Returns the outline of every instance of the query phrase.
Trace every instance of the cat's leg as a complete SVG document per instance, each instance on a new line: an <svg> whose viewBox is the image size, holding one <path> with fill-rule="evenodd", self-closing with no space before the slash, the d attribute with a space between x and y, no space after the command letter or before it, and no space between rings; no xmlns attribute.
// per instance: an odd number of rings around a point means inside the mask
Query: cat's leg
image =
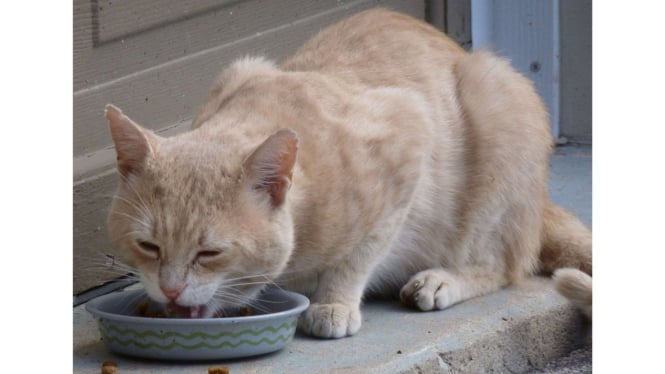
<svg viewBox="0 0 665 374"><path fill-rule="evenodd" d="M462 301L498 290L508 283L505 276L495 271L491 271L482 267L467 267L454 272L441 268L427 269L416 274L401 288L400 297L403 302L425 312L434 309L440 310Z"/></svg>
<svg viewBox="0 0 665 374"><path fill-rule="evenodd" d="M355 264L355 266L344 261L326 270L319 278L319 286L311 298L312 304L299 319L299 327L305 334L326 338L338 338L355 334L361 327L360 301L366 278L365 274L366 270Z"/></svg>
<svg viewBox="0 0 665 374"><path fill-rule="evenodd" d="M309 308L304 312L299 321L299 329L307 334L324 338L338 338L355 334L361 328L361 319L360 306L365 287L375 267L383 257L395 235L397 229L405 217L403 212L398 212L374 230L368 233L367 239L333 263L326 267L319 275L316 290L310 297L311 303Z"/></svg>

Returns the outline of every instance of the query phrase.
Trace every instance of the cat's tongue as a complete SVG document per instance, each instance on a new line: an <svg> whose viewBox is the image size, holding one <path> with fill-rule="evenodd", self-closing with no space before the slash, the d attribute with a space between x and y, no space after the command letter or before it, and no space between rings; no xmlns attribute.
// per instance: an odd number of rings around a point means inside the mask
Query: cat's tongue
<svg viewBox="0 0 665 374"><path fill-rule="evenodd" d="M180 318L203 318L205 310L205 305L195 306L181 306L174 303L170 303L166 305L166 314L171 317Z"/></svg>

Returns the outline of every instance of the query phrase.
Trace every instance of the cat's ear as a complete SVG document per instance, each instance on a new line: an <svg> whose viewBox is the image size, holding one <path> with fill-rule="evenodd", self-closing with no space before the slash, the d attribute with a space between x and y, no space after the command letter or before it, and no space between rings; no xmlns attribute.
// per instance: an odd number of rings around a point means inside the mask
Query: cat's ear
<svg viewBox="0 0 665 374"><path fill-rule="evenodd" d="M106 108L105 112L115 146L117 156L118 170L122 176L127 177L131 174L139 174L143 168L146 159L154 154L154 148L157 142L157 137L149 131L142 128L128 117L118 108L110 104Z"/></svg>
<svg viewBox="0 0 665 374"><path fill-rule="evenodd" d="M296 133L290 129L282 129L273 134L252 153L244 162L243 167L246 182L252 190L268 194L273 208L277 208L283 204L292 182L293 169L295 164L298 147L298 139Z"/></svg>

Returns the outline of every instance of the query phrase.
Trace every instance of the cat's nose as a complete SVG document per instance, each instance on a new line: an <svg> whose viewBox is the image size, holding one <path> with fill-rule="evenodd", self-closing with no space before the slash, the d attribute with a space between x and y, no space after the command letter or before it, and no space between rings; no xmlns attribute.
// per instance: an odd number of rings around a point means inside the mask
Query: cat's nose
<svg viewBox="0 0 665 374"><path fill-rule="evenodd" d="M175 301L177 298L182 292L184 288L185 287L175 288L166 288L160 287L162 292L166 297L172 301Z"/></svg>

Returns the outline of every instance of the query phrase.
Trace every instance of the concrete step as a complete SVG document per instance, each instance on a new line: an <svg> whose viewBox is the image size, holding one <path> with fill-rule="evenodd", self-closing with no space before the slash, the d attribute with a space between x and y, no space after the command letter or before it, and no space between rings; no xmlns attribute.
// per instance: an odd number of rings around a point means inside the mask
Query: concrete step
<svg viewBox="0 0 665 374"><path fill-rule="evenodd" d="M535 369L528 374L573 374L592 373L592 351L591 346L585 346L585 347L572 352L567 356L555 360L549 363L543 369Z"/></svg>
<svg viewBox="0 0 665 374"><path fill-rule="evenodd" d="M363 327L356 336L337 340L318 340L296 334L293 342L279 352L263 356L225 362L175 363L142 360L115 355L105 348L92 318L81 305L74 310L74 373L98 373L103 361L116 361L121 373L206 373L209 366L229 366L230 373L520 373L542 368L555 359L566 356L574 350L588 345L589 323L560 296L553 289L551 280L537 276L518 287L511 287L490 295L469 300L446 310L425 313L407 309L397 301L369 301L363 307Z"/></svg>

